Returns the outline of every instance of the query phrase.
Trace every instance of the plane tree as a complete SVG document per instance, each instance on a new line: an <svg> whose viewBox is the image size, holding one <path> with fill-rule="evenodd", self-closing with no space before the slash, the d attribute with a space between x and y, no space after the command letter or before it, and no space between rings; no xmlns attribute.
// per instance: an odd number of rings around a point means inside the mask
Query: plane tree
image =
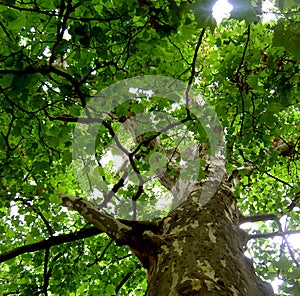
<svg viewBox="0 0 300 296"><path fill-rule="evenodd" d="M229 17L217 24L212 14L212 9L216 1L131 1L20 1L0 1L0 23L1 45L0 52L1 146L0 229L2 233L0 251L0 292L6 295L274 295L270 282L280 281L278 295L298 295L300 288L299 248L291 238L299 232L299 84L300 7L296 0L274 2L272 7L266 6L265 1L230 0L233 8Z"/></svg>

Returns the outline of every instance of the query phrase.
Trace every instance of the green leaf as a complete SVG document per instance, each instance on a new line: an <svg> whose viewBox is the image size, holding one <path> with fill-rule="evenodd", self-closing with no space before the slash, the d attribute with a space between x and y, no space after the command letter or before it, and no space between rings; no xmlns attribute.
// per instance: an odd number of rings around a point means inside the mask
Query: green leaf
<svg viewBox="0 0 300 296"><path fill-rule="evenodd" d="M251 1L249 0L229 0L228 2L234 7L230 13L232 19L233 18L239 20L245 20L248 24L256 21L257 19L256 13L254 9L251 4Z"/></svg>
<svg viewBox="0 0 300 296"><path fill-rule="evenodd" d="M258 84L258 78L260 78L256 75L254 75L250 76L247 80L247 84L248 83L250 87L255 88L253 89L257 88Z"/></svg>
<svg viewBox="0 0 300 296"><path fill-rule="evenodd" d="M10 5L14 5L16 1L17 0L4 0L3 2L6 4Z"/></svg>
<svg viewBox="0 0 300 296"><path fill-rule="evenodd" d="M275 2L277 7L279 8L281 12L286 12L288 11L294 7L298 4L297 1L298 0L276 0Z"/></svg>
<svg viewBox="0 0 300 296"><path fill-rule="evenodd" d="M173 193L175 198L186 191L180 184L200 180L204 187L195 189L191 196L196 205L202 189L210 191L204 184L207 176L212 172L212 182L218 187L214 174L219 172L219 164L210 152L221 143L216 122L220 121L226 133L227 153L225 160L228 166L225 188L234 186L239 209L242 214L278 214L285 230L297 230L300 224L299 209L299 130L300 114L299 17L300 5L298 0L275 0L276 18L268 22L257 22L255 11L260 0L231 0L234 7L230 19L225 19L217 27L212 14L213 0L180 0L73 1L49 0L23 1L5 0L0 3L0 231L0 259L29 248L33 250L1 263L0 272L0 295L34 295L46 289L49 295L115 295L119 288L118 295L145 295L147 288L147 276L134 254L140 254L115 244L105 233L77 240L76 235L90 230L84 217L63 207L56 191L88 200L115 218L134 219L135 204L130 199L144 180L144 192L139 199L144 205L136 204L136 219L148 220L141 223L130 221L126 224L140 226L134 234L138 238L148 226L149 213L156 209L157 217L166 220L173 240L176 241L177 229L203 227L203 217L207 223L219 218L217 237L231 223L226 212L238 215L233 206L227 211L217 208L230 206L225 195L231 190L222 190L222 198L202 207L192 207L188 196L176 216L177 208L167 217L171 204L166 205L160 201ZM277 295L299 295L299 269L293 263L291 250L297 260L297 246L290 235L291 249L282 248L281 239L251 239L247 246L256 263L256 274L272 283L277 276L284 280ZM129 162L128 175L117 174L110 153L116 153L115 162L121 159L120 147L114 151L114 133L118 136L121 145L130 152L140 145L140 151L129 155L136 165L135 172ZM276 223L264 221L256 224L250 233L273 233L279 230ZM140 99L124 102L130 88L138 88L141 92L157 88L151 99L142 94ZM185 151L193 144L198 144L201 161L193 159L192 168L187 165L191 157ZM187 240L203 254L207 254L204 244L191 232ZM57 239L49 249L33 249L50 236L52 231ZM50 56L57 58L63 54L67 67L50 66ZM185 83L183 88L166 84L163 76L174 77ZM179 172L181 180L169 191L164 187L163 178L175 180ZM134 83L130 80L115 83L129 77L143 77L153 74L141 83ZM211 29L206 31L199 48L196 47L202 27ZM186 109L187 98L196 103L189 115ZM209 104L217 113L217 118L213 118L206 109ZM165 176L157 176L155 169L165 169ZM208 243L207 248L228 247L226 243L214 246ZM160 85L153 84L158 75L163 79ZM154 126L163 129L161 134L155 134ZM134 138L129 130L135 130L140 137ZM144 139L157 135L150 143ZM249 36L247 27L252 21L251 31ZM146 257L149 250L140 249ZM100 96L108 86L110 91ZM45 281L45 266L49 277ZM174 151L172 162L167 160ZM151 240L158 235L144 237ZM186 87L192 81L192 90ZM165 255L160 251L164 265ZM122 82L127 88L119 89ZM134 116L143 112L145 117ZM152 221L158 228L162 224ZM97 106L90 106L94 99ZM155 252L155 241L151 252ZM99 126L101 120L106 123Z"/></svg>
<svg viewBox="0 0 300 296"><path fill-rule="evenodd" d="M214 5L216 1L214 0L197 0L191 7L194 13L196 19L200 27L205 28L209 27L212 31L213 31L216 25L216 21L213 16L212 14L212 10Z"/></svg>
<svg viewBox="0 0 300 296"><path fill-rule="evenodd" d="M283 23L278 23L274 28L273 46L278 47L283 47L287 50L286 51L293 55L299 60L300 60L300 53L299 49L300 43L300 23L293 23L286 26L285 27Z"/></svg>
<svg viewBox="0 0 300 296"><path fill-rule="evenodd" d="M36 220L36 217L33 215L26 215L24 218L24 219L27 223L27 224L31 225L30 224Z"/></svg>
<svg viewBox="0 0 300 296"><path fill-rule="evenodd" d="M106 286L106 295L109 296L115 295L115 286L111 284L110 284Z"/></svg>
<svg viewBox="0 0 300 296"><path fill-rule="evenodd" d="M57 204L61 204L62 202L61 198L56 194L51 194L49 197L49 201L52 203Z"/></svg>

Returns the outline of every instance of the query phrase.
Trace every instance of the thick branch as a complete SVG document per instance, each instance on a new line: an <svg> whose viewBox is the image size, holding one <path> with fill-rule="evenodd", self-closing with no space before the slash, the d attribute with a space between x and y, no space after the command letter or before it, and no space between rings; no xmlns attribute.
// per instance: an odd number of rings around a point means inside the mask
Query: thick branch
<svg viewBox="0 0 300 296"><path fill-rule="evenodd" d="M25 253L34 252L40 250L47 249L54 246L59 245L66 243L71 242L90 237L100 234L102 231L95 227L91 227L89 228L85 228L73 233L65 234L57 236L53 236L47 239L35 243L22 246L9 251L0 255L0 263L9 260Z"/></svg>
<svg viewBox="0 0 300 296"><path fill-rule="evenodd" d="M241 216L239 220L239 223L240 225L245 223L252 222L266 221L270 220L279 221L278 217L274 214L257 214L259 215L247 216Z"/></svg>
<svg viewBox="0 0 300 296"><path fill-rule="evenodd" d="M90 223L96 227L103 232L107 234L114 240L119 244L126 244L130 233L132 232L132 228L128 226L108 215L103 213L96 208L93 204L84 199L71 196L63 194L59 194L62 199L62 205L68 208L76 211Z"/></svg>

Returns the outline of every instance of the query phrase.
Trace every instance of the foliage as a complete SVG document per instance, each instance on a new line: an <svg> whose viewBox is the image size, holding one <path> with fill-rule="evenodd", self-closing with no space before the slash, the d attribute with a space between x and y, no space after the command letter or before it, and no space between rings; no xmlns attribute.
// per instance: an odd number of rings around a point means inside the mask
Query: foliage
<svg viewBox="0 0 300 296"><path fill-rule="evenodd" d="M164 1L133 0L119 1L25 1L7 0L0 2L0 83L1 115L0 157L1 167L0 208L1 254L20 247L90 227L82 218L62 207L57 193L84 196L72 166L72 133L84 106L102 89L122 79L146 74L170 76L194 85L216 111L226 132L228 172L240 180L235 189L238 197L241 210L244 214L277 214L285 223L282 231L296 230L299 223L299 135L300 7L296 0L275 0L273 21L263 22L264 12L258 9L260 1L230 0L234 8L230 18L217 25L212 15L213 0L183 1L172 0ZM0 295L47 295L47 291L54 295L143 295L146 288L145 272L127 249L118 247L103 234L97 234L78 241L75 236L66 243L38 248L36 252L29 251L0 264ZM249 242L259 275L270 281L279 278L283 280L279 295L299 295L299 248L289 245L283 238L280 246L271 238ZM186 117L185 108L173 106L166 100L153 99L150 105L146 95L138 104L128 102L114 110L114 114L98 132L97 152L100 160L113 138L108 127L117 130L123 119L141 112L164 111L180 120ZM99 169L100 178L111 186L118 182L111 162ZM192 132L195 139L205 139L203 128L186 123L186 128ZM276 223L260 223L257 232L271 232L279 230ZM133 190L128 184L119 190L120 197L131 198ZM173 135L162 140L165 148L177 146ZM139 163L139 169L146 172L150 168ZM144 197L157 194L148 190Z"/></svg>

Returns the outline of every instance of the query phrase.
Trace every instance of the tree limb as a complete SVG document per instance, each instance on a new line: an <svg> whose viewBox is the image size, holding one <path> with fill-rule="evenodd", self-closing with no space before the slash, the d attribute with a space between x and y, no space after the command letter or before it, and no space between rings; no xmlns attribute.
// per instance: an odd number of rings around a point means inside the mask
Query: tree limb
<svg viewBox="0 0 300 296"><path fill-rule="evenodd" d="M34 252L40 250L47 249L54 246L59 245L66 243L71 242L90 237L100 234L102 231L95 227L88 228L84 228L76 232L55 236L50 237L47 239L34 243L15 248L15 249L11 250L0 255L0 263L14 258L20 255L27 253Z"/></svg>
<svg viewBox="0 0 300 296"><path fill-rule="evenodd" d="M280 236L282 237L285 244L293 261L298 268L299 264L293 253L292 248L291 250L290 244L286 237L286 235L296 234L300 233L300 230L296 230L284 231L282 227L281 223L278 217L274 214L259 214L252 216L248 216L240 218L240 224L251 222L265 221L272 220L276 222L278 226L279 230L279 231L271 233L260 233L251 235L247 235L247 243L250 239L261 238L272 238L276 236Z"/></svg>
<svg viewBox="0 0 300 296"><path fill-rule="evenodd" d="M114 240L119 244L127 244L128 239L129 235L132 231L132 228L124 224L120 221L113 218L113 217L103 213L99 210L90 202L84 199L71 196L63 194L58 194L62 199L62 205L68 208L76 211L90 223L96 227L101 231L107 234Z"/></svg>
<svg viewBox="0 0 300 296"><path fill-rule="evenodd" d="M264 221L273 220L277 222L279 220L277 216L274 214L257 214L259 215L247 216L241 216L239 222L240 225L246 223L251 222L255 222Z"/></svg>
<svg viewBox="0 0 300 296"><path fill-rule="evenodd" d="M261 233L249 235L249 241L250 239L261 238L272 238L278 236L285 237L287 235L300 234L300 230L288 230L290 231L286 231L280 232L281 231L270 233Z"/></svg>

